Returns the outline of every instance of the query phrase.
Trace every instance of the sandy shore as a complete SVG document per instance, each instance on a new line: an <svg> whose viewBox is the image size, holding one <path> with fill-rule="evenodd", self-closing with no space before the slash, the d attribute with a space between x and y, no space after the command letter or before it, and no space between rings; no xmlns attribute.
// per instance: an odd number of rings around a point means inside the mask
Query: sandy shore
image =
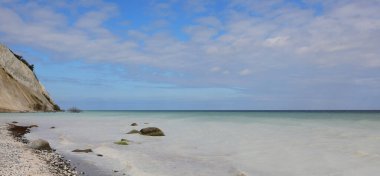
<svg viewBox="0 0 380 176"><path fill-rule="evenodd" d="M75 171L73 171L65 160L58 154L54 152L38 151L28 148L26 144L14 138L7 129L8 125L4 124L1 124L0 129L0 176L18 176L22 175L27 176L64 176L68 175L70 176L77 175Z"/></svg>

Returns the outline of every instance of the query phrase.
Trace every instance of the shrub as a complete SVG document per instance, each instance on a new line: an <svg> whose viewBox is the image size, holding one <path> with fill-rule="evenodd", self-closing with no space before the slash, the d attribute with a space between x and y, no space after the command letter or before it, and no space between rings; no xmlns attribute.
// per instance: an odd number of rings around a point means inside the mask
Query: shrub
<svg viewBox="0 0 380 176"><path fill-rule="evenodd" d="M12 50L10 50L13 55L27 66L28 66L28 68L32 71L34 71L34 65L33 64L29 64L24 58L23 60L23 56L15 54Z"/></svg>
<svg viewBox="0 0 380 176"><path fill-rule="evenodd" d="M71 107L73 108L70 108L66 111L73 113L79 113L83 111L81 110L80 109L76 107Z"/></svg>
<svg viewBox="0 0 380 176"><path fill-rule="evenodd" d="M56 104L54 104L53 109L55 111L61 111L60 107Z"/></svg>

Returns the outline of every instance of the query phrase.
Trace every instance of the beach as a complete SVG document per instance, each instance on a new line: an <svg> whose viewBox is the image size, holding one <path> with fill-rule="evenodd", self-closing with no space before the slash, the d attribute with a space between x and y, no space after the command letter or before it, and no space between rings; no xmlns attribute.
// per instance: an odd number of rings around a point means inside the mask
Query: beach
<svg viewBox="0 0 380 176"><path fill-rule="evenodd" d="M31 133L25 135L28 140L32 140L40 138L47 140L56 151L64 156L79 171L87 168L86 175L174 176L192 175L203 176L215 175L226 176L248 176L252 175L267 176L297 176L342 175L346 176L367 175L375 175L379 172L380 158L380 112L251 112L237 111L233 112L213 111L158 112L142 111L85 111L81 113L38 113L0 114L0 123L9 123L13 120L27 124L37 124L38 128L31 128ZM126 134L132 129L140 130L147 127L158 127L164 132L166 136L147 136L139 134ZM76 149L92 149L90 153L81 153L71 152ZM114 143L123 139L127 140L129 145L119 145Z"/></svg>
<svg viewBox="0 0 380 176"><path fill-rule="evenodd" d="M0 127L0 176L18 176L22 175L39 176L72 176L77 175L75 171L73 171L69 168L70 166L65 163L62 156L58 154L53 152L39 151L34 150L30 148L19 138L15 138L8 130L8 125L2 124Z"/></svg>

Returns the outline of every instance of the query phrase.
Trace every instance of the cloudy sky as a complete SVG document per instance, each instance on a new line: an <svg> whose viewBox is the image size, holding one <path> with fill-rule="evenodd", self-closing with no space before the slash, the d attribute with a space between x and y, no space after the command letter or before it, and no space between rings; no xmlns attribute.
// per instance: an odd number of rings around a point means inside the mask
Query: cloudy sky
<svg viewBox="0 0 380 176"><path fill-rule="evenodd" d="M48 1L0 0L0 41L35 65L36 73L55 101L64 108L75 106L85 109L285 109L380 109L380 0L338 0L332 1L300 0L148 0L102 1L98 0Z"/></svg>

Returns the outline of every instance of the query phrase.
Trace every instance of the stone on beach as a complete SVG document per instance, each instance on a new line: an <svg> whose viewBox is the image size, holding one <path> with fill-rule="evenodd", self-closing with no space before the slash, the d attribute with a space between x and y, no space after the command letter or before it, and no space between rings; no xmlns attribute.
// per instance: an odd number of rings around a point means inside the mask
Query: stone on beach
<svg viewBox="0 0 380 176"><path fill-rule="evenodd" d="M46 150L50 151L52 150L49 143L45 140L41 139L36 139L38 140L31 141L28 145L30 148L38 150Z"/></svg>
<svg viewBox="0 0 380 176"><path fill-rule="evenodd" d="M156 127L146 127L148 128L144 128L140 130L140 134L150 136L165 136L165 135L162 130Z"/></svg>

